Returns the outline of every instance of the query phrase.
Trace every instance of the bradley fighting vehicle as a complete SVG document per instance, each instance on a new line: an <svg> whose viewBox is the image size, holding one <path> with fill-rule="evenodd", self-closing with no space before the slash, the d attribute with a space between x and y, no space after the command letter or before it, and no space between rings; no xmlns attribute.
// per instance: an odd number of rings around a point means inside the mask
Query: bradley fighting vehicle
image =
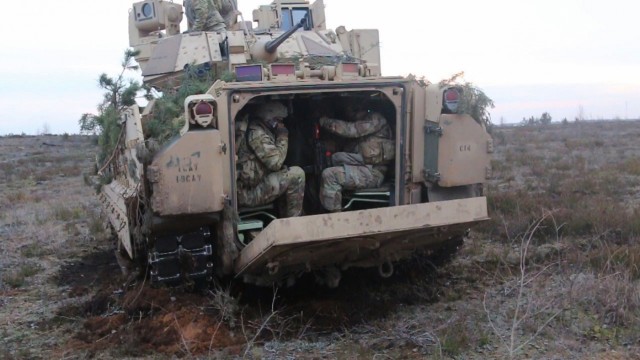
<svg viewBox="0 0 640 360"><path fill-rule="evenodd" d="M232 276L254 284L291 283L302 274L312 272L320 282L333 287L339 284L341 272L353 267L377 267L384 278L392 275L394 263L420 252L429 252L458 244L471 226L488 218L486 198L482 196L482 185L488 177L492 142L483 122L457 110L466 90L462 86L435 84L410 78L381 76L378 31L370 30L326 29L323 0L276 0L253 11L254 26L243 21L227 24L226 32L180 32L180 23L184 15L183 5L161 0L147 0L135 3L130 13L130 45L139 52L136 58L146 84L162 89L182 81L186 68L208 73L218 78L206 93L189 96L184 103L183 130L167 143L155 147L143 132L144 122L151 121L154 111L153 102L144 108L130 107L122 114L123 137L107 169L114 180L98 194L118 235L118 257L145 264L154 282L171 284ZM243 208L237 204L236 167L237 127L257 105L274 99L288 106L289 149L285 166L300 166L307 173L303 217L281 218L276 203L254 208ZM343 211L335 213L324 212L318 200L319 179L332 151L339 150L340 139L324 132L318 125L318 115L331 108L339 116L341 105L368 103L387 118L395 136L395 158L381 188L344 191Z"/></svg>

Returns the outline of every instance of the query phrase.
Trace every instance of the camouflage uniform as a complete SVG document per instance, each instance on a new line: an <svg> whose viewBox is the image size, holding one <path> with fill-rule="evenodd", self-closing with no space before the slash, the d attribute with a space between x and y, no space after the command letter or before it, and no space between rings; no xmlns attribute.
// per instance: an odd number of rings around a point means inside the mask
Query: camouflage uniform
<svg viewBox="0 0 640 360"><path fill-rule="evenodd" d="M240 143L238 151L237 169L238 201L241 206L254 207L270 203L286 193L286 216L289 217L301 215L304 193L305 175L303 170L299 167L282 167L287 154L288 142L288 134L285 128L277 128L274 133L266 123L278 114L281 118L286 117L286 108L280 103L268 103L259 108L254 119L249 123L244 141L237 139ZM237 128L243 128L242 124L240 124Z"/></svg>
<svg viewBox="0 0 640 360"><path fill-rule="evenodd" d="M365 188L378 187L382 184L387 169L386 165L393 161L395 157L395 147L391 129L382 115L376 112L359 114L356 121L351 122L323 117L319 120L322 127L338 135L348 138L357 139L347 146L345 153L335 153L332 157L333 167L328 168L323 171L320 193L320 199L324 208L330 211L339 211L342 207L342 189L353 190Z"/></svg>
<svg viewBox="0 0 640 360"><path fill-rule="evenodd" d="M227 27L231 25L231 19L235 11L232 2L236 0L185 0L183 4L185 8L185 12L188 22L189 31L224 31ZM222 14L226 15L224 18Z"/></svg>

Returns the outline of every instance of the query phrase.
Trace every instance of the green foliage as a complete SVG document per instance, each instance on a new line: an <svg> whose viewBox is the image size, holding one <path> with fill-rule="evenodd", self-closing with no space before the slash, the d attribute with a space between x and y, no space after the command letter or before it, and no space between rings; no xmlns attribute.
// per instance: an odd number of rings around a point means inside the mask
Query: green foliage
<svg viewBox="0 0 640 360"><path fill-rule="evenodd" d="M138 66L134 64L134 57L139 53L131 49L127 49L124 54L124 58L121 65L122 69L120 73L117 77L111 77L104 73L99 76L98 81L98 86L104 90L103 100L98 106L98 115L87 113L83 114L79 121L80 132L87 134L97 134L99 137L100 152L99 159L102 162L112 153L120 137L121 127L119 123L121 110L127 107L135 104L135 99L139 91L143 89L141 85L136 81L124 77L126 71L130 70L134 71L138 70Z"/></svg>
<svg viewBox="0 0 640 360"><path fill-rule="evenodd" d="M21 248L21 253L23 257L28 258L41 258L45 256L50 254L50 250L37 243L32 243L27 245L26 245Z"/></svg>
<svg viewBox="0 0 640 360"><path fill-rule="evenodd" d="M57 204L53 209L53 217L57 220L67 222L72 220L76 220L82 218L83 212L81 208L73 208L66 206L62 204Z"/></svg>
<svg viewBox="0 0 640 360"><path fill-rule="evenodd" d="M31 277L39 273L43 270L41 266L37 264L28 262L30 263L24 263L10 272L5 273L2 278L3 282L13 288L20 288L26 284L26 279Z"/></svg>
<svg viewBox="0 0 640 360"><path fill-rule="evenodd" d="M105 222L103 218L102 219L102 214L93 212L88 216L88 225L89 233L92 237L96 238L101 235L105 233Z"/></svg>
<svg viewBox="0 0 640 360"><path fill-rule="evenodd" d="M164 143L179 133L179 131L184 125L184 101L188 96L196 94L203 94L207 92L213 83L214 77L211 72L199 73L195 71L187 71L183 79L178 87L164 90L163 95L154 101L152 115L148 120L143 123L145 136L148 138L152 138L160 144Z"/></svg>
<svg viewBox="0 0 640 360"><path fill-rule="evenodd" d="M479 88L472 83L458 80L464 76L464 71L454 75L451 78L440 82L440 87L451 86L456 86L462 89L462 98L458 106L457 114L467 114L474 118L477 121L485 125L489 130L492 126L491 116L489 109L494 108L495 106L493 100L485 94L483 90Z"/></svg>

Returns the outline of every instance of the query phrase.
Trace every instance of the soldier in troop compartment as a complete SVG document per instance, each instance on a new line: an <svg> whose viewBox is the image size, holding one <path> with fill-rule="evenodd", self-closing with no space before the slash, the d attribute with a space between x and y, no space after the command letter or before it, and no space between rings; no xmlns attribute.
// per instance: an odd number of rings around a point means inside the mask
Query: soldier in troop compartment
<svg viewBox="0 0 640 360"><path fill-rule="evenodd" d="M236 23L238 12L236 11L235 0L185 0L183 4L188 22L188 31L211 31L220 32L231 28Z"/></svg>
<svg viewBox="0 0 640 360"><path fill-rule="evenodd" d="M305 179L304 171L298 166L288 167L283 166L288 151L288 131L283 122L288 115L287 108L279 102L273 101L260 105L250 117L249 124L244 135L236 134L236 140L239 144L238 149L237 171L238 201L240 206L251 207L259 206L271 203L285 193L286 206L285 217L292 217L301 215L303 203ZM236 129L245 127L236 125Z"/></svg>
<svg viewBox="0 0 640 360"><path fill-rule="evenodd" d="M322 173L322 179L320 191L320 200L324 208L329 211L335 212L342 210L342 189L351 190L379 187L385 178L387 167L395 158L395 145L391 129L383 115L377 112L368 112L353 105L347 105L345 111L349 121L321 117L319 121L322 127L335 134L351 140L346 147L346 152L338 152L332 155L332 161L333 167L326 168Z"/></svg>

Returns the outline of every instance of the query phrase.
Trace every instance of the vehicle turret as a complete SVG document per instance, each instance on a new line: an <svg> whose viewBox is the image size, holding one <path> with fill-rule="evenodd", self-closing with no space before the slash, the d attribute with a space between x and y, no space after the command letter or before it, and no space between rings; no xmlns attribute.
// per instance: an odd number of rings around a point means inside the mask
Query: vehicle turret
<svg viewBox="0 0 640 360"><path fill-rule="evenodd" d="M290 29L276 38L268 41L264 40L259 41L252 46L251 56L255 60L260 60L270 62L275 62L277 59L277 53L278 47L284 43L288 39L296 32L300 29L305 27L307 23L307 17L304 17L300 22Z"/></svg>
<svg viewBox="0 0 640 360"><path fill-rule="evenodd" d="M135 59L141 67L144 67L151 56L154 48L160 40L166 37L175 36L180 34L180 24L183 18L183 9L182 5L171 2L160 0L148 0L134 3L129 15L129 45L140 53Z"/></svg>
<svg viewBox="0 0 640 360"><path fill-rule="evenodd" d="M317 0L312 4L307 0L274 0L271 5L262 6L253 12L255 28L248 26L246 22L238 22L224 32L179 32L179 24L183 17L183 11L180 5L161 0L145 0L134 4L130 16L130 46L141 52L136 58L140 65L145 83L157 87L178 84L185 69L197 67L213 74L213 79L238 77L236 68L253 64L263 65L264 78L272 79L270 63L294 63L297 79L316 78L326 80L340 79L340 71L334 68L343 63L357 64L356 76L380 76L379 36L377 30L347 30L343 25L335 30L326 29L323 0Z"/></svg>

